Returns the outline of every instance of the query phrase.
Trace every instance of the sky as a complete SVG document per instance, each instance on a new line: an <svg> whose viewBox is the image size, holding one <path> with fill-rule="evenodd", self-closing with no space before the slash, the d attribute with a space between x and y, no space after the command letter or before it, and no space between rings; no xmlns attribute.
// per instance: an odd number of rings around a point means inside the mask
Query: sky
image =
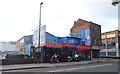
<svg viewBox="0 0 120 74"><path fill-rule="evenodd" d="M84 20L93 22L98 24L101 25L102 30L101 28L102 33L105 32L115 30L119 29L118 28L118 6L112 6L111 4L112 0L0 0L0 41L16 41L20 39L21 37L33 34L34 30L38 25L39 27L39 22L40 6L40 2L44 2L43 3L41 11L41 23L42 25L46 25L46 31L56 36L60 36L65 37L63 36L68 36L70 32L70 27L71 29L74 24L74 21L79 19L80 18Z"/></svg>

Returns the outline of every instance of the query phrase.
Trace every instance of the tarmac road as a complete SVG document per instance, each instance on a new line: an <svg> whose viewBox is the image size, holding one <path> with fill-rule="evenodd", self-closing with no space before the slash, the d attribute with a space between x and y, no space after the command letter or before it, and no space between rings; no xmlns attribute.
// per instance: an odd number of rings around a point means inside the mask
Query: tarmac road
<svg viewBox="0 0 120 74"><path fill-rule="evenodd" d="M110 62L106 62L96 63L90 64L76 65L70 66L60 67L46 68L38 68L28 69L18 70L4 71L7 72L46 72L44 73L50 72L48 73L52 72L50 73L56 72L54 73L59 72L118 72L118 62L116 61L108 61Z"/></svg>

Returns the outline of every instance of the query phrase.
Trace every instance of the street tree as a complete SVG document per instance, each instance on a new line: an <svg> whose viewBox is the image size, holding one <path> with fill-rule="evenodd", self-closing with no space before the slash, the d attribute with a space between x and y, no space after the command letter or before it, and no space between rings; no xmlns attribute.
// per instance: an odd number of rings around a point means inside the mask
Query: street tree
<svg viewBox="0 0 120 74"><path fill-rule="evenodd" d="M120 0L112 0L112 5L115 6L119 4L120 2Z"/></svg>

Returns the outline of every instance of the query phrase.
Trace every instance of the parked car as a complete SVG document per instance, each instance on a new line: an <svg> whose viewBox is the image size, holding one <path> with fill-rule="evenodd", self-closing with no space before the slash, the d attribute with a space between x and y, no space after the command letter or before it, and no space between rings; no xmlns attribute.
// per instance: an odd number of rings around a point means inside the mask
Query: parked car
<svg viewBox="0 0 120 74"><path fill-rule="evenodd" d="M6 52L3 57L3 59L10 59L23 58L28 58L29 56L22 52L9 51L6 51Z"/></svg>

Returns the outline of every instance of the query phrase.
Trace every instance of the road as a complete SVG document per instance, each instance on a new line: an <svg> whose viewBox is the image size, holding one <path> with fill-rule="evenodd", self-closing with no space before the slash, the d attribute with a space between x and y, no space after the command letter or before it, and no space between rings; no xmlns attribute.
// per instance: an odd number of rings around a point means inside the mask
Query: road
<svg viewBox="0 0 120 74"><path fill-rule="evenodd" d="M109 62L111 61L107 62L96 63L90 64L78 65L70 66L60 67L46 68L35 68L31 69L17 70L5 71L8 72L118 72L118 62L117 61L113 61Z"/></svg>

